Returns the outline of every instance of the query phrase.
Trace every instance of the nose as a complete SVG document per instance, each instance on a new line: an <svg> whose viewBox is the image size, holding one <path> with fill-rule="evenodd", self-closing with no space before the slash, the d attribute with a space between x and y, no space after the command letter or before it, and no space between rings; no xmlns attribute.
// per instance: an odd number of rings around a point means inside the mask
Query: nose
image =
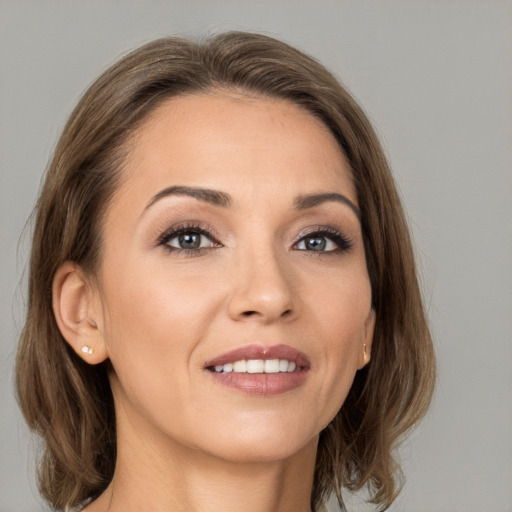
<svg viewBox="0 0 512 512"><path fill-rule="evenodd" d="M295 295L292 290L293 278L290 267L284 261L280 260L272 250L268 249L241 258L232 270L233 288L229 300L228 311L231 318L238 321L251 318L267 325L280 319L289 319L293 317L296 311L295 300Z"/></svg>

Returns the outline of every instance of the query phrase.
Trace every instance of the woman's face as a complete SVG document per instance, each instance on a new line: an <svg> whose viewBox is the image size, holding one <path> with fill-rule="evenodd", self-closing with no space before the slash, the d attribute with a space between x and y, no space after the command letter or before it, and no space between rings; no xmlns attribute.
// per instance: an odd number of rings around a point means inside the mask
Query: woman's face
<svg viewBox="0 0 512 512"><path fill-rule="evenodd" d="M369 354L374 322L356 195L347 162L326 126L310 114L286 101L220 94L187 95L167 101L144 123L131 145L123 180L106 214L98 295L104 315L98 325L114 370L111 379L119 422L129 435L153 439L231 460L273 460L288 457L315 440L342 405L358 368L365 363L364 346Z"/></svg>

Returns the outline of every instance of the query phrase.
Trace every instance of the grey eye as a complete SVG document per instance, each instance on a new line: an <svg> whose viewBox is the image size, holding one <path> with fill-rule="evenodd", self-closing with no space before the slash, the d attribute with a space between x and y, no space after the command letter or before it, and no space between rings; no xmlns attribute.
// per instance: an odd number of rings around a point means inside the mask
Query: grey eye
<svg viewBox="0 0 512 512"><path fill-rule="evenodd" d="M167 244L171 247L179 249L197 249L212 246L212 241L206 236L200 233L195 232L191 231L186 231L188 232L183 232L176 236L168 240Z"/></svg>
<svg viewBox="0 0 512 512"><path fill-rule="evenodd" d="M324 251L332 251L337 249L339 247L333 241L328 238L324 236L315 235L303 238L296 246L297 249L302 250L315 251L319 252Z"/></svg>

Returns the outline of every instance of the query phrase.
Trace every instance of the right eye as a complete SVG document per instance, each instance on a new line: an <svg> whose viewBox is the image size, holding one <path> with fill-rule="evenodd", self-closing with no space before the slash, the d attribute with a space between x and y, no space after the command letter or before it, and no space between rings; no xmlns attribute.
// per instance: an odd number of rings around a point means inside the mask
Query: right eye
<svg viewBox="0 0 512 512"><path fill-rule="evenodd" d="M181 249L195 249L207 247L212 245L210 240L204 235L196 232L188 231L189 232L184 232L170 239L167 243L168 246Z"/></svg>
<svg viewBox="0 0 512 512"><path fill-rule="evenodd" d="M208 231L200 227L193 227L187 226L175 228L171 231L166 233L160 238L159 245L165 246L170 252L200 253L204 249L220 247L220 245L212 236Z"/></svg>

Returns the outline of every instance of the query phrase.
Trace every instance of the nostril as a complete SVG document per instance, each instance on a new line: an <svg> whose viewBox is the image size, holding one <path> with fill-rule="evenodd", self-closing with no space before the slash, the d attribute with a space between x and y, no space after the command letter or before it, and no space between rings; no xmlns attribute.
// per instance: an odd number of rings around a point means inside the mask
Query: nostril
<svg viewBox="0 0 512 512"><path fill-rule="evenodd" d="M248 317L259 314L258 313L258 312L254 310L249 310L251 311L247 311L243 312L243 316ZM288 316L292 314L292 310L290 309L286 310L280 315L283 316Z"/></svg>

